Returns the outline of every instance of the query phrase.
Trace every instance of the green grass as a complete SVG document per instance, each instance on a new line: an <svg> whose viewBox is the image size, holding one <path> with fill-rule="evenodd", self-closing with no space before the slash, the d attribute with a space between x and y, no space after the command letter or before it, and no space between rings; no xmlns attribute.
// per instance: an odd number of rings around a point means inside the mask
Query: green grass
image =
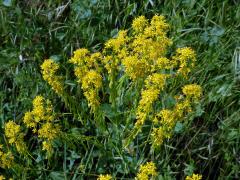
<svg viewBox="0 0 240 180"><path fill-rule="evenodd" d="M85 47L93 51L101 50L105 41L116 35L119 29L130 28L131 21L140 14L150 18L156 13L165 15L167 20L172 25L168 36L173 37L174 47L189 46L194 48L198 56L198 64L192 76L191 81L202 85L204 92L204 98L202 102L203 111L199 110L199 117L193 119L189 127L185 127L180 133L175 134L173 138L166 142L161 150L150 157L148 145L139 146L137 141L126 151L122 149L120 130L113 126L109 129L113 132L102 134L102 138L87 140L80 136L87 132L91 132L92 126L82 128L79 122L79 127L71 130L76 143L59 146L55 156L52 160L46 161L42 153L34 154L35 161L29 162L29 166L22 171L17 172L0 170L5 176L10 177L14 176L18 179L65 179L95 178L99 173L110 173L119 178L134 178L138 167L142 162L154 160L163 179L183 179L185 175L192 171L203 174L204 179L240 179L240 112L239 108L240 100L240 91L239 80L236 79L232 60L234 51L240 44L240 5L238 0L218 0L214 1L200 0L188 0L180 1L176 0L156 1L145 0L140 2L135 2L131 0L119 1L102 0L56 1L38 1L0 1L0 143L4 143L3 127L6 121L13 119L19 122L25 112L31 109L31 101L38 94L42 94L54 101L56 110L68 113L62 101L51 91L49 86L43 80L40 73L40 65L44 59L51 57L65 65L64 71L68 72L67 61L74 50L80 47ZM65 114L66 120L73 118ZM65 129L72 126L66 123ZM12 2L8 7L6 2ZM83 164L84 169L78 167ZM16 157L21 163L21 158ZM18 58L22 55L22 61ZM131 150L136 152L132 155ZM138 137L140 142L142 137Z"/></svg>

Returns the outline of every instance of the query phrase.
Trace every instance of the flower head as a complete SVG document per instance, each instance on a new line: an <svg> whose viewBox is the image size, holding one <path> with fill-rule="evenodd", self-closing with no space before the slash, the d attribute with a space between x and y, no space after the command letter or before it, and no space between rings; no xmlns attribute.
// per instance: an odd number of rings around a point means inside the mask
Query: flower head
<svg viewBox="0 0 240 180"><path fill-rule="evenodd" d="M41 66L43 77L44 80L47 81L52 88L57 94L62 95L63 93L63 86L62 77L56 75L58 68L59 70L59 65L51 59L46 59Z"/></svg>
<svg viewBox="0 0 240 180"><path fill-rule="evenodd" d="M18 151L18 152L23 153L26 151L26 147L27 148L25 143L24 142L24 135L21 131L20 125L18 125L13 121L8 121L5 126L5 134L8 139L8 142L11 144L15 144Z"/></svg>
<svg viewBox="0 0 240 180"><path fill-rule="evenodd" d="M150 176L151 177L156 177L157 175L156 167L154 163L152 162L148 162L145 164L140 166L140 168L136 178L138 180L148 180Z"/></svg>
<svg viewBox="0 0 240 180"><path fill-rule="evenodd" d="M187 98L194 98L192 99L197 100L201 97L202 93L202 89L201 86L200 86L196 84L188 84L190 85L185 85L182 89L182 90L185 96L186 94Z"/></svg>
<svg viewBox="0 0 240 180"><path fill-rule="evenodd" d="M12 167L14 162L14 158L11 152L4 153L6 152L3 151L3 147L4 146L0 145L0 167L6 169L6 168L10 168Z"/></svg>
<svg viewBox="0 0 240 180"><path fill-rule="evenodd" d="M202 175L198 174L193 174L192 176L188 176L187 175L186 180L201 180L202 179Z"/></svg>
<svg viewBox="0 0 240 180"><path fill-rule="evenodd" d="M108 174L104 175L98 175L100 176L96 179L99 180L111 180L112 178L112 176Z"/></svg>

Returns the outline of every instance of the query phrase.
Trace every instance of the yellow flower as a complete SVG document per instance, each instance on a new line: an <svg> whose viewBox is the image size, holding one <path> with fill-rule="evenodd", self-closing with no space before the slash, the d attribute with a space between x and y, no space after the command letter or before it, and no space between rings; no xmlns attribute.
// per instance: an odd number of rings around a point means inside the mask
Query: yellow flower
<svg viewBox="0 0 240 180"><path fill-rule="evenodd" d="M14 158L11 152L6 152L8 153L3 152L2 149L3 148L1 144L0 146L0 167L5 169L7 168L11 168L13 165Z"/></svg>
<svg viewBox="0 0 240 180"><path fill-rule="evenodd" d="M163 90L165 83L166 79L168 76L168 75L156 73L152 73L154 74L149 75L147 79L145 81L145 87L148 89L153 89L151 88L158 89L159 91L162 90Z"/></svg>
<svg viewBox="0 0 240 180"><path fill-rule="evenodd" d="M42 150L46 150L50 155L53 151L53 148L51 142L47 141L43 141L42 144L43 148L42 146Z"/></svg>
<svg viewBox="0 0 240 180"><path fill-rule="evenodd" d="M2 175L0 175L0 180L5 180L5 177Z"/></svg>
<svg viewBox="0 0 240 180"><path fill-rule="evenodd" d="M68 61L74 64L79 65L81 66L86 60L85 61L86 56L90 53L89 52L87 49L83 48L79 49L78 48L75 52L74 50L74 56Z"/></svg>
<svg viewBox="0 0 240 180"><path fill-rule="evenodd" d="M187 175L186 180L201 180L202 179L202 175L198 174L193 174L192 176L188 176Z"/></svg>
<svg viewBox="0 0 240 180"><path fill-rule="evenodd" d="M45 123L44 123L40 129L38 131L38 136L41 138L45 138L51 141L51 140L55 139L58 135L60 131L60 127L57 125L52 124L54 123L47 122Z"/></svg>
<svg viewBox="0 0 240 180"><path fill-rule="evenodd" d="M164 127L160 127L158 128L153 128L152 132L151 133L151 142L153 147L160 147L158 146L162 145L163 142L165 138L166 133L165 132L163 128Z"/></svg>
<svg viewBox="0 0 240 180"><path fill-rule="evenodd" d="M140 16L136 18L135 18L132 23L132 27L135 33L141 33L148 24L148 20L144 17L146 16Z"/></svg>
<svg viewBox="0 0 240 180"><path fill-rule="evenodd" d="M117 38L111 39L106 42L105 46L105 50L107 49L111 49L115 52L120 52L120 50L122 47L122 46L126 44L128 40L127 34L127 30L120 30L118 34Z"/></svg>
<svg viewBox="0 0 240 180"><path fill-rule="evenodd" d="M164 57L161 57L157 59L156 64L156 69L162 70L163 69L170 69L174 67L174 65L168 58Z"/></svg>
<svg viewBox="0 0 240 180"><path fill-rule="evenodd" d="M158 35L162 35L163 32L167 32L168 28L169 30L169 25L170 24L166 23L165 17L161 15L154 15L152 19L151 20L151 26L155 28L154 29L157 31L153 32Z"/></svg>
<svg viewBox="0 0 240 180"><path fill-rule="evenodd" d="M185 85L182 89L183 93L188 97L186 98L193 98L195 100L199 100L199 98L200 98L202 94L202 90L201 86L200 86L196 84L188 84L190 85Z"/></svg>
<svg viewBox="0 0 240 180"><path fill-rule="evenodd" d="M151 177L156 177L157 175L156 167L154 163L152 162L148 162L144 165L141 165L138 173L136 179L139 180L148 180L150 176Z"/></svg>
<svg viewBox="0 0 240 180"><path fill-rule="evenodd" d="M44 98L41 96L36 96L34 100L33 101L33 109L32 113L34 117L36 122L39 122L41 118L43 118L45 114L44 105Z"/></svg>
<svg viewBox="0 0 240 180"><path fill-rule="evenodd" d="M54 114L52 105L51 101L41 96L36 96L34 100L33 101L33 110L29 112L26 112L23 120L27 127L32 128L34 133L38 133L38 137L44 139L43 144L43 150L45 150L49 153L51 153L53 149L52 146L52 141L56 138L58 137L61 132L60 127L58 124L54 124L55 115Z"/></svg>
<svg viewBox="0 0 240 180"><path fill-rule="evenodd" d="M108 174L104 175L100 175L97 179L98 180L111 180L112 178L112 176Z"/></svg>
<svg viewBox="0 0 240 180"><path fill-rule="evenodd" d="M174 106L174 110L175 118L179 120L180 119L182 119L185 113L188 112L188 113L192 111L191 107L191 103L190 101L186 99L187 100L185 100L181 102L176 103L175 108Z"/></svg>
<svg viewBox="0 0 240 180"><path fill-rule="evenodd" d="M85 65L85 67L75 67L74 72L74 73L77 78L79 83L81 83L82 78L83 78L88 71L88 69Z"/></svg>
<svg viewBox="0 0 240 180"><path fill-rule="evenodd" d="M95 111L97 107L98 107L100 103L99 101L98 92L102 86L102 76L97 72L93 70L91 70L83 77L82 82L82 89L84 90L84 94L86 98L88 101L89 106Z"/></svg>
<svg viewBox="0 0 240 180"><path fill-rule="evenodd" d="M11 144L15 144L18 152L23 153L26 151L26 144L24 142L24 135L21 131L20 125L18 125L14 122L12 121L8 121L5 126L5 134L8 139L8 142Z"/></svg>
<svg viewBox="0 0 240 180"><path fill-rule="evenodd" d="M186 63L186 60L193 59L191 60L196 60L196 56L195 51L188 47L184 47L182 48L178 48L177 51L176 50L179 59L178 59L182 65L182 63Z"/></svg>
<svg viewBox="0 0 240 180"><path fill-rule="evenodd" d="M181 74L185 77L187 77L188 74L194 66L195 64L196 59L196 55L194 51L190 48L189 47L185 47L183 48L179 48L176 50L177 54L176 52L176 56L173 57L174 62L179 64L179 68L177 73L180 74Z"/></svg>
<svg viewBox="0 0 240 180"><path fill-rule="evenodd" d="M144 123L146 119L148 114L151 112L153 103L157 100L159 94L159 90L155 89L146 89L148 90L143 90L141 94L141 99L137 108L137 122L135 124L135 128L139 129Z"/></svg>
<svg viewBox="0 0 240 180"><path fill-rule="evenodd" d="M93 70L90 70L84 77L82 81L82 88L85 90L95 88L93 89L97 89L101 88L102 84L102 78L100 74Z"/></svg>
<svg viewBox="0 0 240 180"><path fill-rule="evenodd" d="M86 63L86 64L88 67L89 68L94 68L98 71L102 71L99 69L101 69L99 65L103 60L102 54L99 52L98 52L91 54L91 55Z"/></svg>
<svg viewBox="0 0 240 180"><path fill-rule="evenodd" d="M153 73L155 74L150 75L145 81L145 85L146 89L142 91L141 95L141 99L137 108L137 121L135 124L135 128L140 129L141 127L144 123L146 119L148 114L152 111L152 107L155 101L157 100L160 93L163 89L165 84L165 81L168 76L163 74Z"/></svg>
<svg viewBox="0 0 240 180"><path fill-rule="evenodd" d="M148 73L150 69L150 68L146 60L141 59L140 61L137 56L129 56L124 59L123 60L122 62L125 68L125 73L133 80L134 80L145 77Z"/></svg>
<svg viewBox="0 0 240 180"><path fill-rule="evenodd" d="M43 77L44 80L47 81L52 88L57 94L62 95L63 93L63 85L62 78L61 76L57 76L56 73L60 66L51 59L46 59L41 66Z"/></svg>
<svg viewBox="0 0 240 180"><path fill-rule="evenodd" d="M159 115L161 118L161 124L166 127L168 128L166 129L172 129L174 127L176 120L175 115L174 117L174 112L170 110L166 109L164 109L160 111Z"/></svg>
<svg viewBox="0 0 240 180"><path fill-rule="evenodd" d="M77 78L78 83L81 83L84 94L88 102L88 104L92 109L94 111L96 110L100 103L99 101L98 92L102 86L102 78L101 74L103 65L101 64L104 63L109 63L107 62L106 62L106 58L103 58L102 53L98 52L91 54L90 53L87 49L81 48L83 49L79 49L74 52L74 56L69 60L69 62L75 64L74 72Z"/></svg>
<svg viewBox="0 0 240 180"><path fill-rule="evenodd" d="M32 113L33 112L26 112L24 116L23 121L27 126L28 127L35 129L37 125L37 122L36 122Z"/></svg>

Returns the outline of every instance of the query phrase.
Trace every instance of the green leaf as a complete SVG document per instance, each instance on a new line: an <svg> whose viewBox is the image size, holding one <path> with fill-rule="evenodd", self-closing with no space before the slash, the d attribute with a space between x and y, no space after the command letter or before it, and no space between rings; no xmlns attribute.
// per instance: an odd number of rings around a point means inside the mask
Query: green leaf
<svg viewBox="0 0 240 180"><path fill-rule="evenodd" d="M56 180L61 180L65 179L65 177L63 173L64 172L51 172L49 176L50 176L51 179Z"/></svg>
<svg viewBox="0 0 240 180"><path fill-rule="evenodd" d="M2 2L4 6L10 7L11 5L12 7L12 0L3 0L3 2Z"/></svg>
<svg viewBox="0 0 240 180"><path fill-rule="evenodd" d="M183 130L183 124L181 122L177 122L175 127L174 132L179 133L181 133Z"/></svg>

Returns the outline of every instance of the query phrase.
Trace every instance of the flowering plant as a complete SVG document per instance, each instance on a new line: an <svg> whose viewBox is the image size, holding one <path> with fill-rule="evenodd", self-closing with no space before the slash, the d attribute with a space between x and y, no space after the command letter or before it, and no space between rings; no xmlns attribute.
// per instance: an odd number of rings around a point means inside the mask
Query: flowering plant
<svg viewBox="0 0 240 180"><path fill-rule="evenodd" d="M120 31L116 37L107 41L102 51L92 53L88 50L83 48L74 51L73 56L69 59L69 63L73 65L75 77L75 87L69 89L64 76L59 72L61 65L50 59L45 60L41 66L43 78L51 87L54 92L60 97L65 104L65 110L72 115L72 119L68 118L66 121L64 112L55 113L51 102L42 96L37 96L33 101L33 110L25 113L21 126L32 131L31 135L35 136L41 144L41 150L46 151L49 159L54 155L54 147L58 143L58 147L65 146L72 138L72 129L77 128L86 129L82 137L81 141L89 141L92 137L96 141L100 139L107 133L110 138L118 138L117 140L121 145L121 150L117 149L117 151L130 151L129 145L133 143L138 136L147 135L147 138L142 139L143 144L149 143L152 151L161 147L165 140L169 139L173 136L175 127L178 122L188 123L189 118L194 112L202 96L202 90L200 86L196 84L186 83L196 62L196 54L191 48L187 47L177 48L175 53L169 50L173 42L167 35L169 27L164 17L160 15L155 15L149 22L143 15L133 20L131 31L124 30ZM13 121L8 121L5 126L5 134L10 145L15 145L18 152L27 156L28 148L24 140L24 133L21 131L21 127ZM139 174L137 176L138 179L145 179L149 176L157 176L155 163L149 162L145 166L141 166ZM13 160L11 154L7 154L2 153L0 156L4 168L9 167ZM100 175L98 179L111 179L111 175ZM95 129L87 129L87 127L94 127ZM91 137L85 134L93 134ZM9 159L5 160L7 155ZM75 144L79 144L78 140Z"/></svg>

